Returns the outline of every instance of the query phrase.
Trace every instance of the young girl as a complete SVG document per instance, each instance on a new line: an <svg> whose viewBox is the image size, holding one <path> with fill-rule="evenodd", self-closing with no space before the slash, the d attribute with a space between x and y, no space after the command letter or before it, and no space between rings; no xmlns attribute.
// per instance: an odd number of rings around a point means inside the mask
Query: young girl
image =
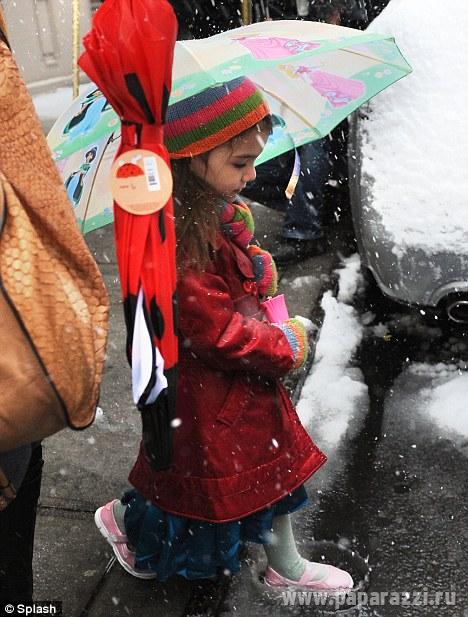
<svg viewBox="0 0 468 617"><path fill-rule="evenodd" d="M259 300L275 293L276 271L270 255L253 244L253 216L236 195L255 177L254 162L261 152L271 130L270 112L259 91L249 79L240 78L209 89L169 108L165 139L173 161L178 247L178 300L180 343L177 413L172 467L166 471L152 471L142 447L129 479L136 489L98 509L94 520L111 545L121 565L134 576L164 581L176 573L190 579L216 577L220 571L239 571L238 551L242 540L263 543L268 561L265 582L273 587L294 585L319 590L349 589L354 585L349 573L329 565L310 562L298 553L292 532L290 514L308 502L303 484L326 460L307 435L279 379L304 363L307 351L307 337L299 321L292 319L278 325L269 324L263 317Z"/></svg>

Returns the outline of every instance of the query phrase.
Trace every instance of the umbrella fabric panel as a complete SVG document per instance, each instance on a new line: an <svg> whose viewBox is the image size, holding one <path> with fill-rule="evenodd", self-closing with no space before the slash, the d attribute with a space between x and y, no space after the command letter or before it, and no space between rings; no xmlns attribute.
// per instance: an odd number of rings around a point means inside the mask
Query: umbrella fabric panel
<svg viewBox="0 0 468 617"><path fill-rule="evenodd" d="M409 68L390 37L363 33L355 30L321 23L288 21L255 24L205 39L179 42L175 50L172 97L170 102L177 102L210 86L245 74L255 78L255 73L260 70L272 69L286 62L301 62L306 58L312 61L316 58L325 57L356 46L353 56L365 58L370 63L380 63L393 64L408 72ZM349 64L349 58L344 65Z"/></svg>
<svg viewBox="0 0 468 617"><path fill-rule="evenodd" d="M229 69L229 63L236 62L240 64L238 70L246 69L249 71L275 65L288 57L318 55L347 45L349 41L365 43L380 38L384 40L389 36L370 35L360 31L318 22L306 22L291 20L283 20L274 22L263 22L224 32L208 38L178 42L175 50L173 80L173 96L179 86L178 80L188 75L194 75L200 72L210 73L213 69Z"/></svg>
<svg viewBox="0 0 468 617"><path fill-rule="evenodd" d="M172 249L175 245L175 234L173 224L172 203L166 205L164 209L152 215L135 216L116 207L115 231L117 255L121 282L124 298L124 308L127 326L129 359L133 337L134 319L138 295L142 289L144 300L144 307L150 320L149 329L153 344L159 347L169 368L175 364L177 357L177 346L174 342L175 336L175 328L173 310L173 294L176 286L175 255Z"/></svg>
<svg viewBox="0 0 468 617"><path fill-rule="evenodd" d="M81 224L82 233L85 234L113 222L113 205L112 196L109 190L109 179L110 169L117 151L120 144L120 129L115 132L107 139L103 140L104 146L89 193L86 197L86 203L82 205L84 209Z"/></svg>
<svg viewBox="0 0 468 617"><path fill-rule="evenodd" d="M137 299L131 348L132 359L131 363L132 369L132 388L134 404L138 405L143 398L146 404L151 404L155 402L163 389L167 388L168 384L167 378L164 374L164 361L157 347L153 346L151 339L151 335L147 325L143 303L144 301L142 289L140 291ZM157 376L154 384L148 391L148 384L152 382L152 376L156 365Z"/></svg>
<svg viewBox="0 0 468 617"><path fill-rule="evenodd" d="M288 21L278 21L255 24L219 34L207 39L180 42L176 43L173 75L174 83L170 103L179 102L206 87L246 73L262 90L275 117L273 132L256 164L267 161L290 149L323 137L358 107L382 90L409 73L411 69L390 36L377 35L323 23ZM95 123L84 121L81 128L70 135L64 130L74 116L78 116L90 101L83 97L58 121L48 140L58 162L87 147L94 147L98 140L115 132L118 116L103 103L102 94L94 88L87 96L94 101L95 107L91 114ZM84 190L76 209L79 219L86 215L86 221L82 227L85 232L109 221L107 199L94 199L94 193L105 193L99 174L108 170L108 161L102 156L93 168L98 176L91 191ZM154 64L154 47L148 46L153 52L142 54L141 60L146 68ZM166 103L163 85L159 79L159 101L163 110ZM114 82L102 87L112 95L116 87ZM136 99L130 97L129 105L135 110ZM140 108L140 120L146 121L145 111ZM150 90L147 103L156 100ZM113 1L106 0L106 15ZM94 174L90 172L85 181L87 185ZM91 44L103 45L100 38ZM141 87L148 88L142 77ZM69 177L62 173L65 183ZM70 192L73 204L72 186Z"/></svg>
<svg viewBox="0 0 468 617"><path fill-rule="evenodd" d="M113 219L112 204L112 197L109 190L109 174L113 159L120 143L120 131L96 141L64 158L56 160L57 167L63 179L69 200L74 210L77 221L83 234L110 223Z"/></svg>
<svg viewBox="0 0 468 617"><path fill-rule="evenodd" d="M349 77L343 77L315 67L308 71L306 65L285 65L283 69L289 73L289 88L282 90L278 97L278 87L274 84L282 81L281 77L268 71L256 74L252 79L263 91L273 114L279 117L283 138L279 135L270 138L265 149L255 163L261 164L291 149L323 137L362 104L390 85L406 75L406 71L379 63L373 67L365 68Z"/></svg>
<svg viewBox="0 0 468 617"><path fill-rule="evenodd" d="M69 199L83 234L113 222L112 201L108 180L113 159L120 144L120 120L100 89L93 83L87 92L77 98L52 127L47 138L55 162L65 185ZM86 155L91 152L95 153L86 170Z"/></svg>
<svg viewBox="0 0 468 617"><path fill-rule="evenodd" d="M119 119L115 112L96 85L92 84L87 92L74 100L72 104L60 117L51 129L47 137L48 144L53 152L54 160L59 161L70 156L77 151L94 145L119 127Z"/></svg>

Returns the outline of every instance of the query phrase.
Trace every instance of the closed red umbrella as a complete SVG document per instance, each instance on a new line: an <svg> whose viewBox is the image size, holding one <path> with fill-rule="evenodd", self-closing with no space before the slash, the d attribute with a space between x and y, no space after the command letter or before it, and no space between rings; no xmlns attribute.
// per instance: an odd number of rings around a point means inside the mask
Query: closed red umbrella
<svg viewBox="0 0 468 617"><path fill-rule="evenodd" d="M171 5L165 0L107 0L95 14L91 30L84 38L85 51L79 59L80 66L99 87L122 121L122 142L114 161L112 182L114 198L115 240L127 331L127 355L131 364L134 400L142 414L144 443L148 457L156 470L169 467L171 456L172 430L171 425L175 407L175 368L177 360L177 339L175 323L175 243L169 158L163 142L163 126L171 85L173 52L177 33L177 22Z"/></svg>

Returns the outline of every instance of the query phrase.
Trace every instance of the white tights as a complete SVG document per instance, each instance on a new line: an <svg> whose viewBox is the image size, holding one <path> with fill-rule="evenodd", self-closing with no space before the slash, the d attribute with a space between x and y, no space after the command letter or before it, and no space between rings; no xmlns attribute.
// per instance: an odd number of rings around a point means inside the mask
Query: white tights
<svg viewBox="0 0 468 617"><path fill-rule="evenodd" d="M272 530L272 543L263 545L268 561L268 565L281 575L291 580L298 580L304 572L307 562L298 552L292 528L290 514L278 516L273 519Z"/></svg>

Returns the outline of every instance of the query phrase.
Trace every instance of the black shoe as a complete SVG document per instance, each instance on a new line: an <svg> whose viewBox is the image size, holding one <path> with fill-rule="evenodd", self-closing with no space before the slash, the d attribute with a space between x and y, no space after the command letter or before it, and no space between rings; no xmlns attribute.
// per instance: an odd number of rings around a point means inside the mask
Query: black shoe
<svg viewBox="0 0 468 617"><path fill-rule="evenodd" d="M282 238L276 247L271 252L275 262L279 265L297 263L310 257L324 254L327 249L327 245L323 238L312 240L306 240Z"/></svg>

